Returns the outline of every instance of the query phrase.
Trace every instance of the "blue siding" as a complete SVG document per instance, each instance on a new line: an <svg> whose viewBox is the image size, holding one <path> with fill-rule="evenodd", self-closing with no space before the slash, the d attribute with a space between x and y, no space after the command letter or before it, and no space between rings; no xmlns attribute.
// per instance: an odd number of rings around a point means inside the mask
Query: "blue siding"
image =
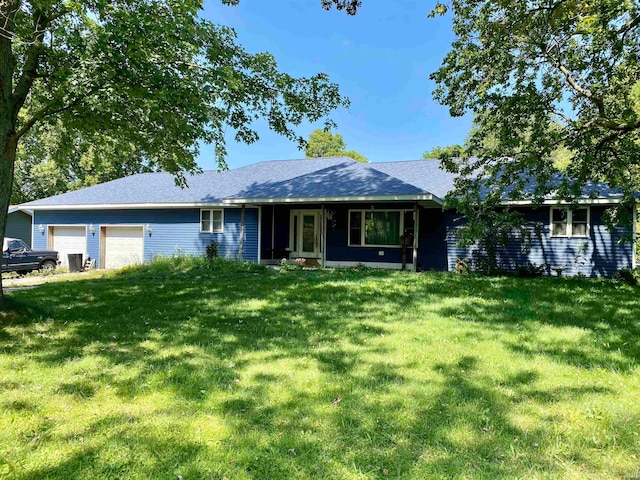
<svg viewBox="0 0 640 480"><path fill-rule="evenodd" d="M33 248L47 248L48 225L94 225L95 235L87 234L87 254L100 262L100 227L112 225L150 225L152 235L144 234L145 262L159 254L170 255L178 253L201 255L211 240L219 242L219 256L236 259L238 254L241 208L224 208L224 234L200 233L200 208L180 209L49 211L35 211L33 223ZM523 209L529 221L541 225L537 233L532 234L532 243L529 251L524 251L517 237L498 253L501 266L511 269L531 263L565 267L567 275L579 273L589 276L610 276L621 268L632 266L632 243L621 243L623 229L608 231L602 219L606 207L592 206L590 216L590 236L586 238L551 238L549 227L549 208ZM476 262L484 253L479 247L464 249L457 246L456 230L459 226L459 215L454 212L420 207L419 211L418 264L424 270L453 270L457 258L468 258ZM401 263L402 249L386 247L348 247L348 209L353 208L371 208L370 204L333 204L326 207L333 212L333 219L327 223L327 248L326 257L327 261ZM271 227L271 207L263 207L262 230L262 245L258 246L259 212L258 208L247 208L245 212L245 237L243 259L258 262L260 246L262 258L270 258L271 232L273 227L276 249L289 248L289 223L291 206L279 205L275 207L275 226ZM390 208L413 209L413 204L375 204L378 209ZM319 209L321 205L295 205L296 209L310 208ZM407 250L407 260L411 264L412 248ZM45 228L42 235L39 230L41 224Z"/></svg>
<svg viewBox="0 0 640 480"><path fill-rule="evenodd" d="M507 246L498 252L498 261L501 267L511 270L530 263L536 265L546 264L548 273L551 266L561 266L565 268L564 275L575 275L579 273L588 276L611 276L621 268L631 268L633 259L633 243L621 241L625 232L623 228L617 228L613 231L609 231L603 221L603 217L606 207L592 206L590 210L590 228L589 237L581 238L566 238L550 237L549 208L523 210L528 221L541 224L539 229L530 228L531 236L531 245L529 250L523 250L522 243L514 236ZM453 270L457 258L468 258L472 263L484 256L480 247L464 248L457 246L457 238L455 233L458 223L454 220L460 216L452 212L446 212L448 233L447 244L448 269Z"/></svg>
<svg viewBox="0 0 640 480"><path fill-rule="evenodd" d="M224 208L224 232L218 234L200 233L200 209L194 209L136 210L124 210L35 211L33 227L34 248L47 248L48 240L48 225L76 225L87 226L93 223L96 234L87 233L87 252L90 257L97 259L100 266L100 228L104 226L117 225L150 225L153 234L144 233L144 249L145 261L149 261L157 254L170 255L181 253L195 255L203 254L207 245L213 240L219 242L219 256L236 259L238 254L241 213L241 208ZM245 212L245 237L243 249L243 260L258 262L258 208L247 208ZM41 224L44 228L44 233L38 232Z"/></svg>

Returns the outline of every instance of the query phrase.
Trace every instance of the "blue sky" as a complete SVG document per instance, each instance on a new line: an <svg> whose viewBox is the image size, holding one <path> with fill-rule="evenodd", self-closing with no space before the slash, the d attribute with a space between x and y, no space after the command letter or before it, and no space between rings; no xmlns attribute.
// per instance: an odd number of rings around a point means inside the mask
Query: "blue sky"
<svg viewBox="0 0 640 480"><path fill-rule="evenodd" d="M308 76L320 72L326 72L351 101L350 110L336 110L331 117L339 124L335 132L343 135L349 149L354 149L374 161L419 159L424 151L435 146L462 142L470 128L470 117L451 118L447 110L432 99L433 82L429 81L429 74L438 68L444 55L449 51L452 38L450 18L426 18L434 1L382 0L365 0L358 14L352 18L343 12L322 10L319 0L242 0L237 7L224 6L217 0L206 0L204 16L212 21L232 27L237 31L239 43L252 53L267 51L274 55L282 71L297 76ZM269 131L265 124L257 123L260 141L249 146L236 143L230 131L228 137L228 166L234 168L264 160L301 158L305 156L294 143ZM211 147L204 146L198 162L203 169L216 169ZM305 137L321 124L304 124L298 130Z"/></svg>

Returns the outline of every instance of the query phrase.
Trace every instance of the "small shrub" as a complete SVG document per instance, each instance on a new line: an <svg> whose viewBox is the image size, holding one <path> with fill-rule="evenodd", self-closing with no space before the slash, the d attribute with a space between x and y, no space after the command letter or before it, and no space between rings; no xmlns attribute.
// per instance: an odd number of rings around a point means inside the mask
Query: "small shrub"
<svg viewBox="0 0 640 480"><path fill-rule="evenodd" d="M290 263L285 257L280 261L281 271L285 271L298 270L302 269L306 264L307 260L304 258L296 258Z"/></svg>
<svg viewBox="0 0 640 480"><path fill-rule="evenodd" d="M622 268L616 272L613 276L614 280L626 283L630 285L634 286L638 284L638 276L640 276L640 272L638 269Z"/></svg>
<svg viewBox="0 0 640 480"><path fill-rule="evenodd" d="M482 275L491 276L503 276L513 274L513 268L510 269L508 266L501 263L494 264L487 256L482 256L475 260L472 265L469 266L469 270Z"/></svg>
<svg viewBox="0 0 640 480"><path fill-rule="evenodd" d="M216 241L212 240L206 248L205 252L205 256L208 261L212 261L218 257L219 244Z"/></svg>
<svg viewBox="0 0 640 480"><path fill-rule="evenodd" d="M469 264L468 260L464 259L457 259L456 262L455 268L455 272L462 275L465 275L469 273Z"/></svg>
<svg viewBox="0 0 640 480"><path fill-rule="evenodd" d="M537 265L533 264L529 264L524 266L519 266L517 272L519 277L524 278L537 278L545 275L546 271L546 264Z"/></svg>
<svg viewBox="0 0 640 480"><path fill-rule="evenodd" d="M369 267L366 265L362 263L357 263L352 269L356 271L365 271L369 270Z"/></svg>
<svg viewBox="0 0 640 480"><path fill-rule="evenodd" d="M297 265L291 264L290 264L286 258L282 258L280 264L281 269L279 270L282 272L298 269Z"/></svg>

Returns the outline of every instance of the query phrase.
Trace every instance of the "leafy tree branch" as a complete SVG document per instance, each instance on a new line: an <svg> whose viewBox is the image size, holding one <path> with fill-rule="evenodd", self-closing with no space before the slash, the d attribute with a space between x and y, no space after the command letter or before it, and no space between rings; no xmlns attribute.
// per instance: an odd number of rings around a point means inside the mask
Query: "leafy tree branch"
<svg viewBox="0 0 640 480"><path fill-rule="evenodd" d="M61 168L70 149L65 145L72 140L86 150L86 142L95 142L94 148L84 151L82 158L91 158L93 167L101 159L109 167L121 160L118 153L135 149L127 168L104 168L98 176L86 175L92 179L136 172L135 167L161 169L176 174L178 182L184 183L184 172L198 172L196 160L201 142L213 144L219 168L225 168L227 128L233 129L237 141L251 143L259 140L254 122L264 118L272 130L302 145L306 142L295 130L301 123L323 120L328 127L333 124L328 116L332 110L349 104L324 72L298 79L281 71L270 53L249 53L239 44L234 30L201 18L202 0L129 0L102 2L79 2L63 0L0 0L0 237L4 234L7 208L12 191L16 158L22 146L51 144L51 138L64 138L65 148L52 148L41 162L43 172L56 172L83 171L78 165ZM358 0L326 0L320 5L354 14L360 5ZM239 0L222 0L234 6ZM31 170L38 171L30 156Z"/></svg>
<svg viewBox="0 0 640 480"><path fill-rule="evenodd" d="M585 2L536 0L531 2L474 0L453 0L446 4L437 4L431 16L452 14L455 39L441 66L431 77L436 83L435 98L456 117L472 111L475 115L474 127L458 159L446 159L445 166L463 176L451 200L466 198L471 184L491 189L501 201L512 198L528 198L537 203L548 197L561 197L572 202L589 182L604 182L622 190L623 201L610 212L610 219L624 220L640 186L640 4L634 1L604 0ZM562 161L557 161L557 153L562 151Z"/></svg>

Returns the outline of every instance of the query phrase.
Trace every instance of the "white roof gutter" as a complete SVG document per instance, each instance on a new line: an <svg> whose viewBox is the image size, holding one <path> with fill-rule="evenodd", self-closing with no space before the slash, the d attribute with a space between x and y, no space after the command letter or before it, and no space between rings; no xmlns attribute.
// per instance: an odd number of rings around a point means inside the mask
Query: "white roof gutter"
<svg viewBox="0 0 640 480"><path fill-rule="evenodd" d="M188 202L170 203L166 202L150 203L87 204L47 205L30 205L26 207L15 207L7 213L13 213L19 210L33 216L33 210L111 210L134 209L156 209L160 208L173 209L217 207L231 207L252 204L279 204L357 202L418 201L432 201L439 205L443 205L443 199L431 194L420 194L418 195L373 195L351 196L301 197L257 198L228 198L215 202ZM621 198L597 198L595 199L577 199L573 202L564 200L555 200L551 199L542 201L541 205L570 205L574 203L588 205L597 205L616 204L621 202ZM528 206L535 205L535 201L527 200L506 200L501 202L502 205L517 206Z"/></svg>
<svg viewBox="0 0 640 480"><path fill-rule="evenodd" d="M286 204L291 203L321 203L379 201L433 201L441 205L442 200L431 194L411 195L372 195L350 196L334 196L312 197L278 197L270 198L266 197L246 198L227 198L223 200L223 205L244 204L267 204L282 203Z"/></svg>

